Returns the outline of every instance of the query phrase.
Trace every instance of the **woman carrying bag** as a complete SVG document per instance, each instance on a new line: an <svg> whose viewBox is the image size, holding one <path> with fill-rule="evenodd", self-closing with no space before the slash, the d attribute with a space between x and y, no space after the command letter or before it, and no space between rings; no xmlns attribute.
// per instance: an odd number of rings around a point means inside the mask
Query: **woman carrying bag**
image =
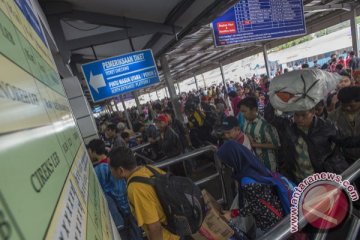
<svg viewBox="0 0 360 240"><path fill-rule="evenodd" d="M243 216L251 216L255 219L257 236L258 237L262 235L276 224L289 213L291 196L294 185L282 176L270 172L256 157L249 149L234 141L226 141L220 148L217 153L222 162L233 170L233 179L237 181L239 188L238 190L239 208L236 215Z"/></svg>

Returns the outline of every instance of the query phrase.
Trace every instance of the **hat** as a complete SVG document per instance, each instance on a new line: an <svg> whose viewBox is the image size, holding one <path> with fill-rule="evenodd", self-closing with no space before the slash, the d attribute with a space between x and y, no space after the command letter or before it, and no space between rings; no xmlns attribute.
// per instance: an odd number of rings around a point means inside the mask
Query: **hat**
<svg viewBox="0 0 360 240"><path fill-rule="evenodd" d="M169 122L169 120L167 116L167 115L162 114L158 116L155 120L156 121L161 121L167 123Z"/></svg>
<svg viewBox="0 0 360 240"><path fill-rule="evenodd" d="M228 131L236 127L239 127L239 125L238 121L235 117L231 116L227 117L226 117L223 121L221 125L221 130L226 131Z"/></svg>

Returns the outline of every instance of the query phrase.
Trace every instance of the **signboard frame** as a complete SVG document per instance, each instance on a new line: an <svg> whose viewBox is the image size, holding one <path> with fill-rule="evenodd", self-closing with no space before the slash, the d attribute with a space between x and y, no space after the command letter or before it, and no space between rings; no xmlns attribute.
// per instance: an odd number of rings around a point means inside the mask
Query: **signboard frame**
<svg viewBox="0 0 360 240"><path fill-rule="evenodd" d="M235 5L239 4L241 0L240 1L226 11L220 16L209 24L212 30L212 34L214 45L215 48L220 47L228 46L232 46L236 45L243 44L253 43L266 41L279 39L288 38L299 36L303 36L307 35L307 31L306 22L304 14L304 9L303 0L298 0L302 3L301 4L302 22L304 31L301 33L289 35L285 35L283 36L258 39L245 40L239 41L233 43L219 44L218 43L219 40L217 41L219 34L218 32L214 29L218 27L213 23L216 23L218 19L222 17L230 11L234 11ZM242 33L238 33L236 32L232 34L231 35L239 35ZM235 28L237 25L236 18L234 15L235 21ZM258 36L255 33L254 36ZM253 0L249 0L247 1L251 1ZM228 35L230 36L230 34L226 34ZM231 21L233 20L232 18Z"/></svg>
<svg viewBox="0 0 360 240"><path fill-rule="evenodd" d="M101 59L84 64L81 67L84 77L92 99L94 103L97 103L105 100L114 98L114 97L122 95L127 93L131 93L140 89L146 88L157 84L161 82L156 62L153 53L151 49L143 49L145 50L141 50L127 53L110 57L111 58ZM151 58L154 64L154 66L158 80L158 81L144 86L119 93L113 94L103 98L99 99L95 99L93 95L93 93L94 89L90 85L90 79L91 78L87 79L84 69L84 65L85 66L96 63L103 62L107 60L118 58L120 58L131 54L135 54L143 52L146 52L149 51L151 55ZM106 85L106 79L104 79L105 83ZM108 88L107 84L105 88Z"/></svg>

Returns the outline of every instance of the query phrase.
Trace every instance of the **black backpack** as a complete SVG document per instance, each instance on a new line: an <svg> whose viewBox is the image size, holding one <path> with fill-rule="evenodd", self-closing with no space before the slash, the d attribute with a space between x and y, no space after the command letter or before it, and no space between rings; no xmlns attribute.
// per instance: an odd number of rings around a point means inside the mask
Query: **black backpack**
<svg viewBox="0 0 360 240"><path fill-rule="evenodd" d="M185 177L175 176L170 173L160 174L157 170L150 166L145 167L152 172L153 176L149 178L137 176L131 178L128 184L135 182L147 184L153 186L166 216L167 224L162 226L172 233L181 236L188 236L197 232L201 227L205 214L205 204L200 190L191 179Z"/></svg>

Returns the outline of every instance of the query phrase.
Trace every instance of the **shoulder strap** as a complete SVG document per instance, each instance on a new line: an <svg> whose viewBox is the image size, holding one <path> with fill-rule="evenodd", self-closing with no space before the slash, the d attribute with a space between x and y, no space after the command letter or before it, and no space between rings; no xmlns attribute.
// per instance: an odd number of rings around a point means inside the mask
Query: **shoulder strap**
<svg viewBox="0 0 360 240"><path fill-rule="evenodd" d="M261 199L259 200L261 204L262 204L272 212L280 219L282 218L282 214L270 203L267 201L263 199Z"/></svg>
<svg viewBox="0 0 360 240"><path fill-rule="evenodd" d="M144 166L156 177L160 176L161 174L153 167L149 165Z"/></svg>
<svg viewBox="0 0 360 240"><path fill-rule="evenodd" d="M128 186L129 185L134 182L142 183L145 184L153 186L154 184L154 183L153 179L145 177L135 176L136 177L132 177L128 182Z"/></svg>

